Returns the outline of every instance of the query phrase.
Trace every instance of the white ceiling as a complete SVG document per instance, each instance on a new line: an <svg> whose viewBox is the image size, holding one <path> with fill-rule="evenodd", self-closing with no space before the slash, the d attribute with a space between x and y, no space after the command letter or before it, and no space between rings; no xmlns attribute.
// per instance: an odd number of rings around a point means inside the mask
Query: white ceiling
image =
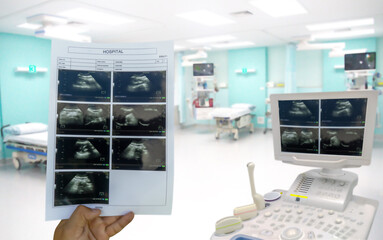
<svg viewBox="0 0 383 240"><path fill-rule="evenodd" d="M256 46L266 46L282 44L293 41L310 34L304 25L311 24L371 17L375 19L375 34L369 36L383 36L383 0L298 0L307 9L308 14L278 18L274 18L257 9L246 0L131 0L85 0L73 1L51 0L0 0L0 32L5 32L29 35L33 35L34 30L22 29L15 26L25 22L27 17L39 14L50 14L54 15L65 10L81 7L111 12L117 15L123 15L135 19L137 22L114 26L89 24L89 30L88 35L92 36L93 42L125 42L174 40L176 45L187 47L201 47L196 45L186 41L187 39L227 34L235 36L238 41L253 41ZM212 27L202 25L177 17L176 14L202 9L206 9L234 20L234 24ZM234 17L229 13L248 10L254 15L242 17Z"/></svg>

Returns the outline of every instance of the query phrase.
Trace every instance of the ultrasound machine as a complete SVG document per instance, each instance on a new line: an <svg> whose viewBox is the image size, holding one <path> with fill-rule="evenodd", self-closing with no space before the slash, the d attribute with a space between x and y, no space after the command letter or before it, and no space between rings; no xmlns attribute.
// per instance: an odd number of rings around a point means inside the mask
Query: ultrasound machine
<svg viewBox="0 0 383 240"><path fill-rule="evenodd" d="M359 196L353 195L353 190L358 182L357 174L341 169L369 165L371 160L377 103L378 95L376 91L347 91L349 92L282 94L271 95L273 141L275 159L287 163L319 168L299 174L289 190L275 190L262 196L255 191L253 174L255 166L253 162L247 165L250 179L251 190L254 203L234 209L234 216L224 218L216 222L216 229L210 240L249 240L272 239L284 240L329 239L367 239L378 207L378 201Z"/></svg>

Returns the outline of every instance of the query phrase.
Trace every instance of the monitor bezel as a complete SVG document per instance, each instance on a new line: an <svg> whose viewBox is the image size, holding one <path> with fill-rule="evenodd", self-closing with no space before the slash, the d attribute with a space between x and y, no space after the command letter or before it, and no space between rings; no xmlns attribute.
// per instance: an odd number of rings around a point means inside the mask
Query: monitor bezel
<svg viewBox="0 0 383 240"><path fill-rule="evenodd" d="M274 153L275 159L288 163L299 165L327 168L337 168L356 167L364 165L369 165L371 161L375 124L378 93L373 90L368 90L366 91L329 92L303 93L281 94L270 94L272 115L272 127L273 137ZM296 153L290 152L281 152L281 140L278 100L308 100L331 99L345 99L349 98L367 98L366 122L363 140L363 148L362 156L333 155L323 154Z"/></svg>

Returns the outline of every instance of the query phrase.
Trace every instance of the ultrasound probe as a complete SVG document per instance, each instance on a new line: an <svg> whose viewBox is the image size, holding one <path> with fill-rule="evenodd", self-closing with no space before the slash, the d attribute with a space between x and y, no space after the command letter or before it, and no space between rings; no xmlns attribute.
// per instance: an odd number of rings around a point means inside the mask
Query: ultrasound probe
<svg viewBox="0 0 383 240"><path fill-rule="evenodd" d="M254 172L255 164L252 162L251 162L247 164L248 171L250 183L251 191L253 200L258 210L261 210L265 208L265 201L262 195L256 193L254 182Z"/></svg>
<svg viewBox="0 0 383 240"><path fill-rule="evenodd" d="M252 196L254 202L255 203L235 208L233 212L233 216L223 218L216 222L216 229L215 234L220 235L224 235L233 232L242 228L243 226L242 222L253 218L258 215L258 210L261 210L265 208L265 201L262 195L256 193L254 182L254 172L255 164L251 162L247 164L249 177Z"/></svg>

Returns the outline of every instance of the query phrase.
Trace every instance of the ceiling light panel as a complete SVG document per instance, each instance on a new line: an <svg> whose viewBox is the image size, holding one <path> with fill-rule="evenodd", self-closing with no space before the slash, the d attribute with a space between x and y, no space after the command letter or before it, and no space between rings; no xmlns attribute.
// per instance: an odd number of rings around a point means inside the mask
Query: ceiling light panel
<svg viewBox="0 0 383 240"><path fill-rule="evenodd" d="M69 22L68 19L61 16L57 16L49 14L38 14L36 15L35 15L27 17L27 21L28 23L46 25L55 25L66 24Z"/></svg>
<svg viewBox="0 0 383 240"><path fill-rule="evenodd" d="M24 24L17 25L17 27L22 28L35 30L43 26L39 24L26 23L22 23Z"/></svg>
<svg viewBox="0 0 383 240"><path fill-rule="evenodd" d="M255 1L250 1L250 3L260 10L273 17L280 17L291 16L295 15L306 14L307 10L296 0L253 0Z"/></svg>
<svg viewBox="0 0 383 240"><path fill-rule="evenodd" d="M331 22L327 23L318 24L306 25L306 28L310 31L318 31L329 30L340 29L356 27L367 26L374 25L374 19L372 18L367 18L365 19L361 19L346 21Z"/></svg>
<svg viewBox="0 0 383 240"><path fill-rule="evenodd" d="M174 47L174 51L178 51L186 49L186 47L181 45L176 45L175 43Z"/></svg>
<svg viewBox="0 0 383 240"><path fill-rule="evenodd" d="M219 42L235 40L237 38L231 35L218 35L220 36L215 36L200 38L198 38L187 40L189 42L201 44L202 43L210 43Z"/></svg>
<svg viewBox="0 0 383 240"><path fill-rule="evenodd" d="M373 29L362 29L360 30L345 31L333 32L329 32L313 34L312 33L311 38L312 40L323 39L329 39L344 38L362 36L367 35L371 35L375 33L375 30Z"/></svg>
<svg viewBox="0 0 383 240"><path fill-rule="evenodd" d="M212 47L219 48L228 48L241 47L250 46L254 45L254 43L249 41L243 41L241 42L234 42L226 43L216 44L212 44Z"/></svg>
<svg viewBox="0 0 383 240"><path fill-rule="evenodd" d="M83 21L81 22L88 23L97 23L105 25L119 25L134 22L136 21L134 20L121 15L108 13L102 11L98 11L84 8L76 8L58 13L58 15L66 17L72 20Z"/></svg>
<svg viewBox="0 0 383 240"><path fill-rule="evenodd" d="M219 15L213 12L206 10L200 10L196 11L188 12L184 13L175 15L190 21L209 26L214 27L212 26L217 26L235 23L234 21L228 18Z"/></svg>
<svg viewBox="0 0 383 240"><path fill-rule="evenodd" d="M78 30L67 26L49 26L51 27L47 27L39 29L34 32L37 37L52 38L62 39L65 40L79 42L91 42L91 38L90 36L78 34Z"/></svg>

